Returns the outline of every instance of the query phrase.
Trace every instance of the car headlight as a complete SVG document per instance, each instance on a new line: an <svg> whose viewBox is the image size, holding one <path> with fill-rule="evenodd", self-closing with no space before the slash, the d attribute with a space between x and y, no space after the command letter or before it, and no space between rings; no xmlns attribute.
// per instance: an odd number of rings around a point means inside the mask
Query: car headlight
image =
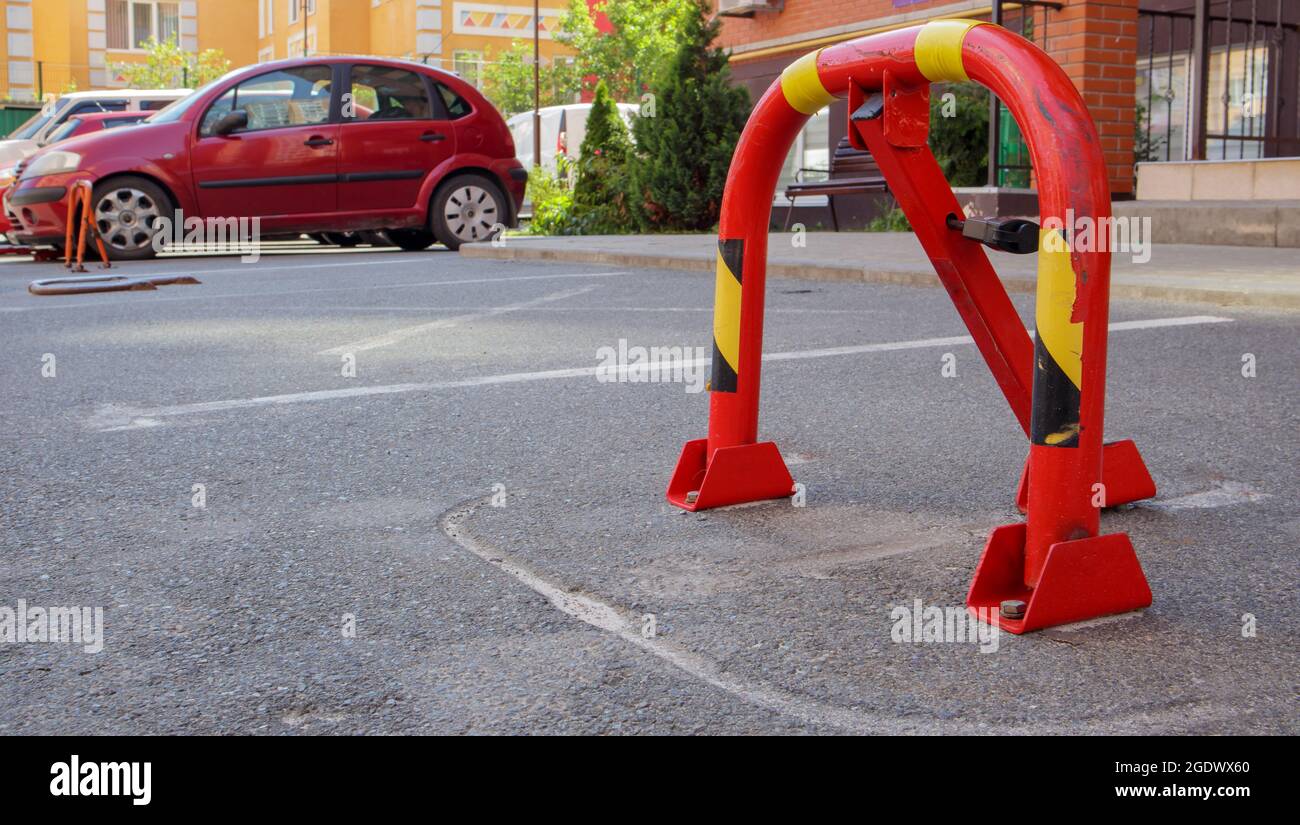
<svg viewBox="0 0 1300 825"><path fill-rule="evenodd" d="M58 150L45 153L32 160L24 171L21 178L25 179L61 173L73 172L77 170L82 158L80 154L74 152Z"/></svg>
<svg viewBox="0 0 1300 825"><path fill-rule="evenodd" d="M17 177L17 173L15 167L8 167L0 170L0 189L6 188L12 184Z"/></svg>

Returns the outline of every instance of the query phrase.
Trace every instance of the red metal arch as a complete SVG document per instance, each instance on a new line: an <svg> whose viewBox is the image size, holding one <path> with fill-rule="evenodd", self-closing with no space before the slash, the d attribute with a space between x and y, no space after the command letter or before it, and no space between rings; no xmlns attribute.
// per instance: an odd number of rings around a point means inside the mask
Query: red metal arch
<svg viewBox="0 0 1300 825"><path fill-rule="evenodd" d="M1146 606L1151 596L1126 535L1099 536L1099 508L1153 496L1155 487L1132 441L1102 446L1110 258L1110 203L1105 163L1097 132L1080 95L1060 67L1030 42L998 26L959 20L944 20L847 41L805 56L790 66L759 100L740 138L728 176L721 215L714 332L715 346L708 437L687 443L668 489L669 502L693 510L791 495L793 482L775 445L757 440L765 276L772 197L787 153L808 118L837 97L849 98L850 139L870 150L1032 445L1018 500L1028 521L994 531L967 600L973 609L1024 600L1028 609L997 620L1013 632ZM1029 337L980 243L953 227L964 215L927 145L930 82L969 80L986 85L1008 107L1023 131L1036 174L1042 223L1036 341ZM1070 248L1072 218L1084 218L1095 227L1092 245Z"/></svg>

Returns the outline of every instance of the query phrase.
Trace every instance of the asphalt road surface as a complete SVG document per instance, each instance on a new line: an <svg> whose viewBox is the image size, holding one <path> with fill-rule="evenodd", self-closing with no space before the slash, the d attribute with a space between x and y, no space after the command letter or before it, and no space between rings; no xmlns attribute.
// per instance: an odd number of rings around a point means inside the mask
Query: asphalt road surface
<svg viewBox="0 0 1300 825"><path fill-rule="evenodd" d="M1105 514L1103 531L1129 533L1156 597L1144 612L982 643L894 641L892 609L901 606L959 607L990 528L1021 519L1011 499L1027 444L973 345L943 290L778 280L769 283L766 352L790 354L765 366L761 434L779 444L807 498L689 515L666 504L663 491L683 441L706 435L708 396L696 382L599 381L602 347L709 347L713 280L701 274L465 260L447 251L317 253L289 247L250 266L228 257L177 258L122 266L123 272L196 274L203 284L107 295L32 297L27 281L62 274L57 265L1 262L0 607L102 607L103 651L71 643L0 643L0 733L449 733L1234 732L1296 733L1298 485L1295 469L1300 383L1296 315L1143 301L1113 305L1107 436L1136 438L1161 490L1158 499Z"/></svg>

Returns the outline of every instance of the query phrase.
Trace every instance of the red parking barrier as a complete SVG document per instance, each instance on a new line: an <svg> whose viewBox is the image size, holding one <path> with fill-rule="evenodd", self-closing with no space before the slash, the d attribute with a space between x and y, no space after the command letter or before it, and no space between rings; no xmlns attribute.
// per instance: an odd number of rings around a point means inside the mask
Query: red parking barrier
<svg viewBox="0 0 1300 825"><path fill-rule="evenodd" d="M88 275L86 276L70 276L37 280L29 283L28 290L33 295L58 295L81 294L123 291L145 291L156 290L158 286L171 285L197 285L203 283L193 276L165 275L149 276L99 275Z"/></svg>
<svg viewBox="0 0 1300 825"><path fill-rule="evenodd" d="M686 443L667 490L668 501L689 511L791 495L794 483L774 443L757 441L757 429L768 230L773 192L789 149L806 120L837 97L848 96L850 142L871 152L1030 442L1030 453L1017 497L1027 514L1026 523L997 528L990 537L967 598L969 608L1002 608L998 623L1011 633L1145 607L1152 597L1126 534L1098 536L1100 508L1154 496L1155 486L1133 442L1102 443L1110 258L1110 196L1099 138L1083 101L1064 71L1032 43L998 26L963 20L942 20L849 41L806 55L788 67L757 103L737 146L723 197L715 291L714 352L708 437ZM930 82L976 80L998 95L1022 128L1037 177L1042 229L1028 221L967 220L928 147ZM1030 339L982 246L1008 251L1038 251L1037 339ZM1072 248L1067 214L1092 220L1095 243Z"/></svg>
<svg viewBox="0 0 1300 825"><path fill-rule="evenodd" d="M102 261L102 268L107 269L112 267L102 238L95 223L93 200L93 185L88 181L82 180L73 184L68 200L65 237L65 267L75 272L86 272L84 258L88 232L93 238ZM74 234L76 239L75 266L73 265L74 249Z"/></svg>

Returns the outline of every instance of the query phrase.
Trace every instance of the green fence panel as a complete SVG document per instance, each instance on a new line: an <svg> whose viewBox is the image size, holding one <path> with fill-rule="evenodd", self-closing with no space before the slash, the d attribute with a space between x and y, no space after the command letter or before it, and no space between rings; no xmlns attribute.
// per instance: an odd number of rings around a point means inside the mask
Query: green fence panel
<svg viewBox="0 0 1300 825"><path fill-rule="evenodd" d="M10 103L0 103L0 136L6 137L29 119L40 110L40 104Z"/></svg>

